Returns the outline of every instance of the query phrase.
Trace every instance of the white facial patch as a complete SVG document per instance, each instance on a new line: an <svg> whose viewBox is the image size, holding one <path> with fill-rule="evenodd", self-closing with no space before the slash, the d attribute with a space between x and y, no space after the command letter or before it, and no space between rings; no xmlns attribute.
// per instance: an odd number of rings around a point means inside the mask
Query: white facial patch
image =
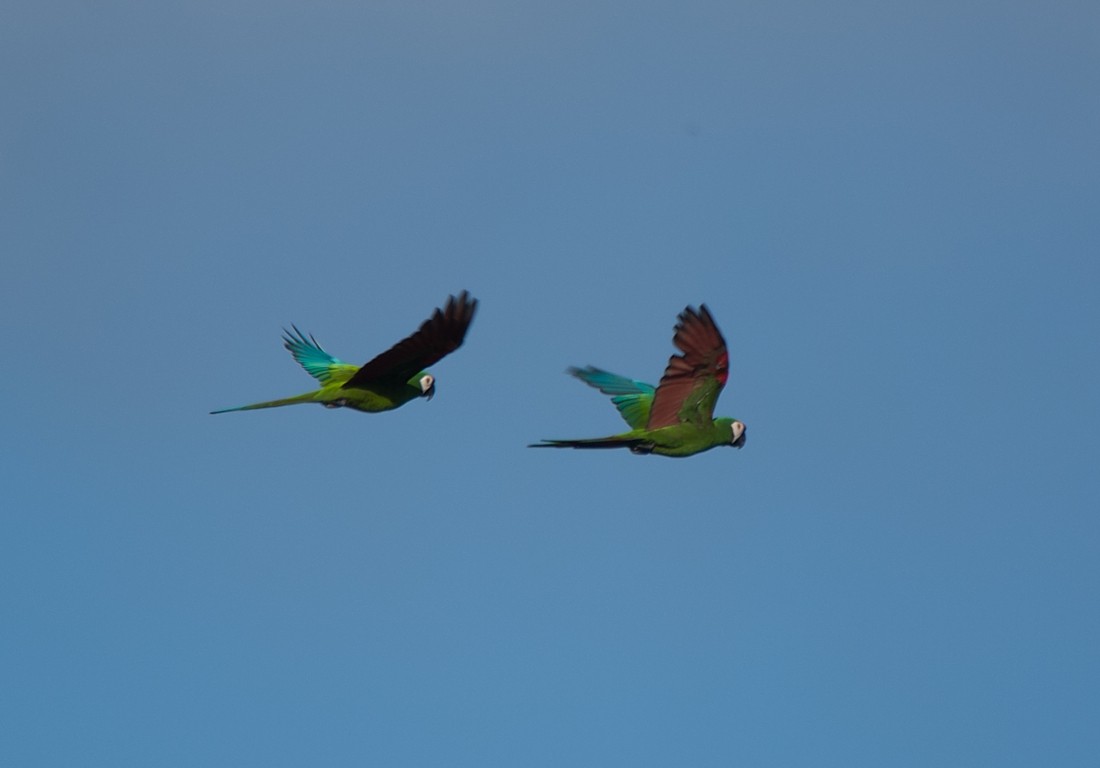
<svg viewBox="0 0 1100 768"><path fill-rule="evenodd" d="M731 443L736 443L745 434L745 425L739 421L734 421L731 426L732 436Z"/></svg>
<svg viewBox="0 0 1100 768"><path fill-rule="evenodd" d="M420 387L423 394L427 394L433 386L434 382L434 378L431 374L427 374L420 379Z"/></svg>

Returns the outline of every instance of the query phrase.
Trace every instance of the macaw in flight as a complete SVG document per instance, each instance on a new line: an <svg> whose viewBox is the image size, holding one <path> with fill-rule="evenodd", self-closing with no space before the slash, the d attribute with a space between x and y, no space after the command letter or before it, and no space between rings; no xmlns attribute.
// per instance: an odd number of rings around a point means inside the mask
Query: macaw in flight
<svg viewBox="0 0 1100 768"><path fill-rule="evenodd" d="M567 369L569 373L610 397L631 430L604 438L546 440L528 447L588 448L629 448L633 453L685 457L724 445L742 448L746 440L746 427L741 421L730 418L714 418L713 414L717 399L728 378L728 356L726 343L704 303L698 310L689 305L678 317L673 343L683 353L672 355L657 388L643 382L633 380L593 367Z"/></svg>
<svg viewBox="0 0 1100 768"><path fill-rule="evenodd" d="M424 370L461 346L476 309L478 302L464 290L458 297L450 296L444 309L437 309L414 333L360 367L343 362L324 351L311 334L308 338L292 324L293 332L284 330L284 345L298 363L322 385L320 389L297 396L210 412L214 414L304 403L319 403L328 408L345 407L372 413L394 409L418 397L431 398L435 392L435 376Z"/></svg>

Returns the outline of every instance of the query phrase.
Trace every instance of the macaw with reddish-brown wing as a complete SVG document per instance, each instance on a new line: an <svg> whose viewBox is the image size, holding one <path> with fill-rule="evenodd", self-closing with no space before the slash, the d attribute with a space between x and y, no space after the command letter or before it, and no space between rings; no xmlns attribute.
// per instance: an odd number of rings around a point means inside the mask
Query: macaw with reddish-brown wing
<svg viewBox="0 0 1100 768"><path fill-rule="evenodd" d="M610 397L632 430L600 439L545 440L529 447L612 448L625 447L638 454L654 453L665 456L684 457L725 445L741 448L746 441L746 427L741 421L730 418L714 418L713 414L717 399L728 378L728 355L726 343L705 304L697 310L689 305L679 316L672 343L682 352L671 357L657 388L590 366L584 369L570 368L568 372Z"/></svg>

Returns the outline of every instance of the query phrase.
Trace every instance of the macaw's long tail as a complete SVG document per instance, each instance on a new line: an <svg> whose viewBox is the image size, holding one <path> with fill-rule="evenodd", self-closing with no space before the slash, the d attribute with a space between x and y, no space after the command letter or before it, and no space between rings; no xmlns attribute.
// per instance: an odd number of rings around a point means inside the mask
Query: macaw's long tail
<svg viewBox="0 0 1100 768"><path fill-rule="evenodd" d="M600 438L565 440L544 440L539 443L527 445L530 447L544 447L590 449L617 448L628 448L634 451L644 447L646 440L637 438L608 437Z"/></svg>
<svg viewBox="0 0 1100 768"><path fill-rule="evenodd" d="M217 414L235 411L240 411L276 407L304 403L318 402L315 398L316 394L315 391L301 395L277 400L263 402L232 408L223 409L210 412L212 415Z"/></svg>

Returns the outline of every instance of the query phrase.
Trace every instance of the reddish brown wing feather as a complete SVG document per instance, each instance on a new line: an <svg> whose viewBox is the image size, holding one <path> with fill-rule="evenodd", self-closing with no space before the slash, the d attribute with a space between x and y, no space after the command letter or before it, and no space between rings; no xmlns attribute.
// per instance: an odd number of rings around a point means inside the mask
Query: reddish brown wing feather
<svg viewBox="0 0 1100 768"><path fill-rule="evenodd" d="M728 378L728 356L726 344L705 303L698 311L689 305L678 317L673 343L683 353L671 357L656 391L647 428L652 429L678 424L685 420L682 415L686 401L693 396L702 413L692 414L708 421L713 418L713 410L718 395Z"/></svg>
<svg viewBox="0 0 1100 768"><path fill-rule="evenodd" d="M464 291L458 297L450 296L443 311L437 308L429 319L424 322L416 332L366 363L344 384L342 388L363 387L378 381L403 382L441 359L461 346L477 306L477 300L469 297L468 292Z"/></svg>

